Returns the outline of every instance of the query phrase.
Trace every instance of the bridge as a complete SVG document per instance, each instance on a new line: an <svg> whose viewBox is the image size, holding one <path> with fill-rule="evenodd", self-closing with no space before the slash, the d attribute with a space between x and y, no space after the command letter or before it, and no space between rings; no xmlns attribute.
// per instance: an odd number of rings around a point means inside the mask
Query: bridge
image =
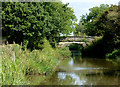
<svg viewBox="0 0 120 87"><path fill-rule="evenodd" d="M71 44L76 43L74 44L82 45L84 47L88 45L94 41L95 40L99 39L101 37L95 36L88 36L84 37L80 36L69 36L65 37L62 37L60 40L58 47L65 47L70 45Z"/></svg>

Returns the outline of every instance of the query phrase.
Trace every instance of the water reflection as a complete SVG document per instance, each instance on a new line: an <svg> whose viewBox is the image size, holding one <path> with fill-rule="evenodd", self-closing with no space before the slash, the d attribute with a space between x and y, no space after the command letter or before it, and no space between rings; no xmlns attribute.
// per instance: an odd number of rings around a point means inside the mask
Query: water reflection
<svg viewBox="0 0 120 87"><path fill-rule="evenodd" d="M68 62L70 66L73 66L74 62L72 57L71 60Z"/></svg>
<svg viewBox="0 0 120 87"><path fill-rule="evenodd" d="M83 80L80 80L80 78L77 74L73 73L60 72L58 73L58 77L59 79L63 79L66 80L64 79L68 80L67 76L68 77L71 77L73 79L71 83L71 85L85 85L83 84L87 81Z"/></svg>
<svg viewBox="0 0 120 87"><path fill-rule="evenodd" d="M105 68L87 68L75 67L77 68L73 68L73 70L94 70L103 69Z"/></svg>
<svg viewBox="0 0 120 87"><path fill-rule="evenodd" d="M58 67L56 70L56 72L50 76L46 76L46 78L40 82L38 83L41 85L118 85L120 86L119 82L120 80L120 73L118 69L118 66L115 65L110 62L106 61L105 59L85 58L81 59L80 57L82 57L77 54L79 53L74 53L73 58L64 60ZM30 80L32 81L31 83L34 81ZM38 76L37 77L38 79ZM41 79L41 76L40 77Z"/></svg>

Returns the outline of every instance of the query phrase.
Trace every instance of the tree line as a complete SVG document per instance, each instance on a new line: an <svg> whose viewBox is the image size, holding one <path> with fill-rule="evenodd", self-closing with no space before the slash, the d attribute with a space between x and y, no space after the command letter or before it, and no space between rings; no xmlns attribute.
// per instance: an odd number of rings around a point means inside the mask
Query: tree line
<svg viewBox="0 0 120 87"><path fill-rule="evenodd" d="M105 54L110 53L116 49L120 49L120 6L116 5L112 5L102 4L99 6L97 6L89 9L89 14L82 15L79 23L76 27L76 32L74 32L75 35L79 35L79 33L85 33L86 35L93 36L103 36L102 40L101 41L100 43L99 41L98 54L100 54L100 52L103 52L103 55L107 55Z"/></svg>
<svg viewBox="0 0 120 87"><path fill-rule="evenodd" d="M23 45L23 47L25 47L33 49L40 49L44 38L48 38L47 39L54 48L56 41L58 40L55 38L60 36L60 34L64 34L68 35L69 34L74 30L74 26L76 19L76 17L72 8L68 7L68 4L64 4L60 1L58 2L2 2L2 28L3 36L7 36L6 37L9 43L13 43L14 40L16 44L17 42L19 45L22 41Z"/></svg>

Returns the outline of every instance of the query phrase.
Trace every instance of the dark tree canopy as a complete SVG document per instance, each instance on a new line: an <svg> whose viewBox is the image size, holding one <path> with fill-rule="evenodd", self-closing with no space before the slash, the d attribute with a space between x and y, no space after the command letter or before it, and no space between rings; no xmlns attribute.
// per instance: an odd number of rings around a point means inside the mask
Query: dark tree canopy
<svg viewBox="0 0 120 87"><path fill-rule="evenodd" d="M106 42L109 38L110 42L113 42L113 44L116 44L114 45L118 47L115 48L119 48L120 42L120 10L118 6L112 5L109 9L102 13L100 17L96 18L94 21L94 25L98 31L98 33L102 34L106 40Z"/></svg>
<svg viewBox="0 0 120 87"><path fill-rule="evenodd" d="M85 32L87 35L91 35L96 36L96 35L103 36L103 38L101 40L97 41L94 47L85 52L86 54L88 53L90 55L95 55L95 54L99 55L104 56L108 53L110 53L116 49L120 49L120 6L115 5L111 5L110 7L106 5L106 6L103 5L99 7L95 7L91 8L90 13L87 15L83 15L81 21L85 28L84 27L85 31ZM101 8L103 7L104 9Z"/></svg>
<svg viewBox="0 0 120 87"><path fill-rule="evenodd" d="M68 4L62 4L62 2L3 2L2 5L2 25L3 35L7 36L9 43L11 43L14 41L17 43L21 43L22 41L24 46L25 45L33 49L34 48L39 48L39 46L42 41L42 39L46 37L50 42L51 43L55 42L57 40L54 38L60 36L60 33L64 34L68 34L72 32L73 30L74 23L76 20L76 16L75 18L74 12L69 6L68 8Z"/></svg>

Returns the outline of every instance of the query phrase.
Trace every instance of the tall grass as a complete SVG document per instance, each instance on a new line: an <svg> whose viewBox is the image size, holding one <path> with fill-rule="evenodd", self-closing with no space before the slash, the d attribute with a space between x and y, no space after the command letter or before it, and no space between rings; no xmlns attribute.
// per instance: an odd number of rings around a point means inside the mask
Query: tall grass
<svg viewBox="0 0 120 87"><path fill-rule="evenodd" d="M44 74L51 71L55 69L56 66L59 62L61 58L62 60L64 56L64 58L70 57L71 54L68 48L59 48L53 49L47 40L46 39L44 40L43 49L41 50L33 50L32 52L28 50L23 51L21 48L21 46L16 44L12 44L1 46L0 47L1 49L2 47L2 55L1 53L2 57L2 85L22 85L31 84L26 80L25 75L28 74Z"/></svg>
<svg viewBox="0 0 120 87"><path fill-rule="evenodd" d="M25 68L25 64L24 66L25 61L24 61L25 59L21 57L25 56L23 55L23 51L21 49L20 51L20 46L15 44L16 45L12 45L2 46L2 55L1 53L2 57L2 85L9 85L14 84L12 85L17 85L22 84L20 85L25 84L27 84L27 81L25 79L25 70L24 72Z"/></svg>
<svg viewBox="0 0 120 87"><path fill-rule="evenodd" d="M0 86L2 86L2 56L1 55L2 49L0 47Z"/></svg>

